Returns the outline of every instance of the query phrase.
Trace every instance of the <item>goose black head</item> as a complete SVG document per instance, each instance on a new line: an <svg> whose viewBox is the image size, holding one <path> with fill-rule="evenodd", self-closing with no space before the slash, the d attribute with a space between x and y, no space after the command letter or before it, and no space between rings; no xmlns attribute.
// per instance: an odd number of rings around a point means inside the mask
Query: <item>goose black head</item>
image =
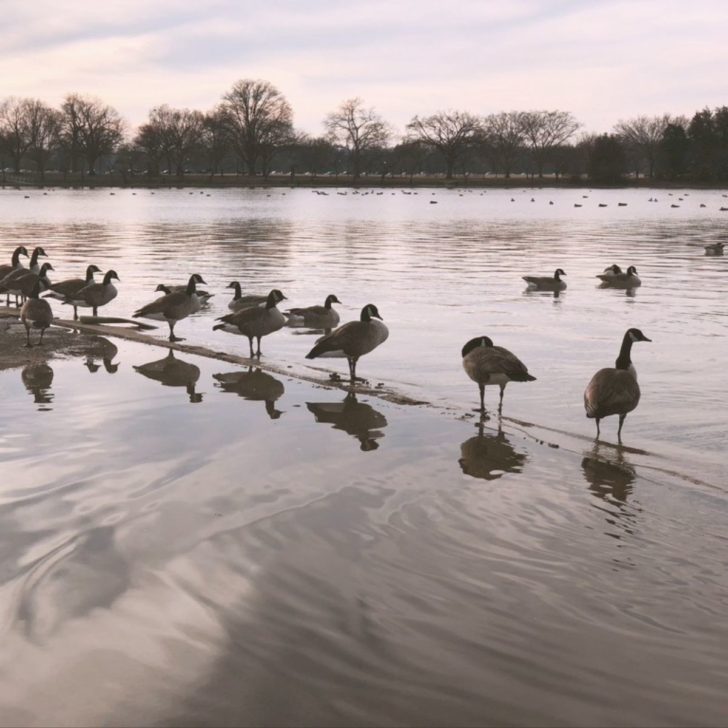
<svg viewBox="0 0 728 728"><path fill-rule="evenodd" d="M615 275L618 275L622 273L622 271L621 267L617 264L614 264L607 269L607 270L611 270Z"/></svg>
<svg viewBox="0 0 728 728"><path fill-rule="evenodd" d="M87 278L91 278L92 277L94 273L100 273L101 269L95 265L91 264L87 266L86 272L86 276Z"/></svg>
<svg viewBox="0 0 728 728"><path fill-rule="evenodd" d="M268 308L274 307L280 302L287 299L279 289L272 289L268 295L266 306Z"/></svg>
<svg viewBox="0 0 728 728"><path fill-rule="evenodd" d="M156 292L161 292L167 295L171 292L171 289L166 285L161 283L156 286L155 291Z"/></svg>
<svg viewBox="0 0 728 728"><path fill-rule="evenodd" d="M560 268L557 268L554 273L554 278L559 279L560 276L565 276L566 274L564 270Z"/></svg>
<svg viewBox="0 0 728 728"><path fill-rule="evenodd" d="M479 347L492 347L493 343L491 339L487 336L479 336L468 341L462 349L461 353L463 358L468 354L475 349Z"/></svg>
<svg viewBox="0 0 728 728"><path fill-rule="evenodd" d="M37 257L48 257L46 253L43 248L44 247L38 246L34 249L34 253L35 253Z"/></svg>
<svg viewBox="0 0 728 728"><path fill-rule="evenodd" d="M627 334L632 342L637 342L642 341L647 342L651 342L652 340L648 338L642 333L640 329L635 328L631 328L627 330Z"/></svg>
<svg viewBox="0 0 728 728"><path fill-rule="evenodd" d="M338 299L336 295L332 294L329 294L326 299L325 304L325 308L330 308L333 303L341 304L340 300Z"/></svg>
<svg viewBox="0 0 728 728"><path fill-rule="evenodd" d="M373 304L370 303L363 307L361 314L360 320L366 322L371 321L372 318L376 318L380 320L384 320L379 313L377 307Z"/></svg>
<svg viewBox="0 0 728 728"><path fill-rule="evenodd" d="M22 255L26 257L30 257L29 256L26 246L18 246L15 250L13 254L13 258L17 259L20 255Z"/></svg>
<svg viewBox="0 0 728 728"><path fill-rule="evenodd" d="M627 275L637 275L637 270L635 266L629 266L627 270Z"/></svg>
<svg viewBox="0 0 728 728"><path fill-rule="evenodd" d="M46 262L41 267L39 273L39 277L43 278L44 277L46 276L48 270L55 270L51 264Z"/></svg>
<svg viewBox="0 0 728 728"><path fill-rule="evenodd" d="M234 288L238 290L240 289L241 285L238 281L232 281L225 287L230 288Z"/></svg>
<svg viewBox="0 0 728 728"><path fill-rule="evenodd" d="M190 280L194 279L195 283L198 284L202 284L206 285L206 283L203 279L199 274L193 274L190 279Z"/></svg>
<svg viewBox="0 0 728 728"><path fill-rule="evenodd" d="M107 285L112 281L110 280L115 280L120 281L117 273L112 269L107 271L104 277L104 284Z"/></svg>

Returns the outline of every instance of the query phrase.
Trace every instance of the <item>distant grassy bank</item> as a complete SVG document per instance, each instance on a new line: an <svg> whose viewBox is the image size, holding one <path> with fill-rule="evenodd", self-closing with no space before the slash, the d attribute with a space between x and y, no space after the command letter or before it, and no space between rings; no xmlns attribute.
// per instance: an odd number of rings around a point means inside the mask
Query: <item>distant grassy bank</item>
<svg viewBox="0 0 728 728"><path fill-rule="evenodd" d="M501 188L508 189L531 188L631 188L698 189L728 189L728 185L674 181L629 178L613 184L598 183L584 178L546 176L542 177L518 176L507 177L472 175L455 177L449 180L440 175L391 176L367 175L355 180L351 175L275 175L263 176L191 174L153 177L115 173L92 175L46 173L44 180L36 173L11 174L6 172L0 183L1 188L138 188L161 189L188 188L288 188L339 187L362 188Z"/></svg>

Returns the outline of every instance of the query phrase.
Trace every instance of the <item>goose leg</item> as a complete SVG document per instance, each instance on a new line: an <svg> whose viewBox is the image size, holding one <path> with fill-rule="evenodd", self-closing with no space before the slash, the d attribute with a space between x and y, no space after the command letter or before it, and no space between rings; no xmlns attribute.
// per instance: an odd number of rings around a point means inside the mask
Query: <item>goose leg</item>
<svg viewBox="0 0 728 728"><path fill-rule="evenodd" d="M256 355L259 360L261 356L260 343L261 345L261 337L259 336L255 338L257 338L257 350Z"/></svg>
<svg viewBox="0 0 728 728"><path fill-rule="evenodd" d="M481 414L485 413L484 395L485 391L485 383L479 383L480 409Z"/></svg>
<svg viewBox="0 0 728 728"><path fill-rule="evenodd" d="M183 341L184 339L180 337L176 337L174 334L174 327L176 323L176 321L168 321L168 323L170 330L169 342Z"/></svg>
<svg viewBox="0 0 728 728"><path fill-rule="evenodd" d="M498 411L499 415L502 413L503 400L505 388L505 385L500 385L500 394Z"/></svg>
<svg viewBox="0 0 728 728"><path fill-rule="evenodd" d="M43 327L41 330L39 342L39 345L42 345L43 337L45 330Z"/></svg>
<svg viewBox="0 0 728 728"><path fill-rule="evenodd" d="M74 314L74 320L77 320L78 318L77 306L75 305L73 306Z"/></svg>
<svg viewBox="0 0 728 728"><path fill-rule="evenodd" d="M97 307L95 306L93 306L92 310L94 318L95 317L97 317Z"/></svg>
<svg viewBox="0 0 728 728"><path fill-rule="evenodd" d="M620 445L622 441L621 437L621 433L624 422L626 418L626 414L621 414L619 417L618 438Z"/></svg>
<svg viewBox="0 0 728 728"><path fill-rule="evenodd" d="M28 348L32 348L32 345L30 339L30 329L27 325L26 328L26 334L27 340L26 347Z"/></svg>
<svg viewBox="0 0 728 728"><path fill-rule="evenodd" d="M596 438L598 440L600 436L600 419L598 418L595 419L597 429L597 433Z"/></svg>
<svg viewBox="0 0 728 728"><path fill-rule="evenodd" d="M253 337L251 336L247 338L249 339L249 341L250 353L249 358L253 359L254 355L253 344Z"/></svg>

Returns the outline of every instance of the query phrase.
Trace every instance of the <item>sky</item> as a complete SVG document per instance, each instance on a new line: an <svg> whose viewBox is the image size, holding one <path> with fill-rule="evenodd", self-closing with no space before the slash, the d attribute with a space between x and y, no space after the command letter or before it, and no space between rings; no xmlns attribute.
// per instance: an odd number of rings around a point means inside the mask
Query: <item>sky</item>
<svg viewBox="0 0 728 728"><path fill-rule="evenodd" d="M322 134L322 119L344 100L358 95L401 132L412 117L452 108L482 114L506 110L559 109L571 111L589 132L608 132L617 121L643 114L691 114L699 108L728 104L728 2L724 0L374 0L255 0L1 0L0 53L0 98L30 95L57 106L67 92L95 95L118 109L132 129L144 121L150 108L165 103L177 108L211 109L238 78L263 78L273 83L292 103L295 127L312 134Z"/></svg>

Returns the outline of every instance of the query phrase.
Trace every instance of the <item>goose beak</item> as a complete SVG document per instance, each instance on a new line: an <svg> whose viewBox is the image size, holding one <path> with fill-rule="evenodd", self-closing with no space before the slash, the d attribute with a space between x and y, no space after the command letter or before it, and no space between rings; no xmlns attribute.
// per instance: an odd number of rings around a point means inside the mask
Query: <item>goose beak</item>
<svg viewBox="0 0 728 728"><path fill-rule="evenodd" d="M650 342L652 342L651 338L645 337L644 336L643 341Z"/></svg>

